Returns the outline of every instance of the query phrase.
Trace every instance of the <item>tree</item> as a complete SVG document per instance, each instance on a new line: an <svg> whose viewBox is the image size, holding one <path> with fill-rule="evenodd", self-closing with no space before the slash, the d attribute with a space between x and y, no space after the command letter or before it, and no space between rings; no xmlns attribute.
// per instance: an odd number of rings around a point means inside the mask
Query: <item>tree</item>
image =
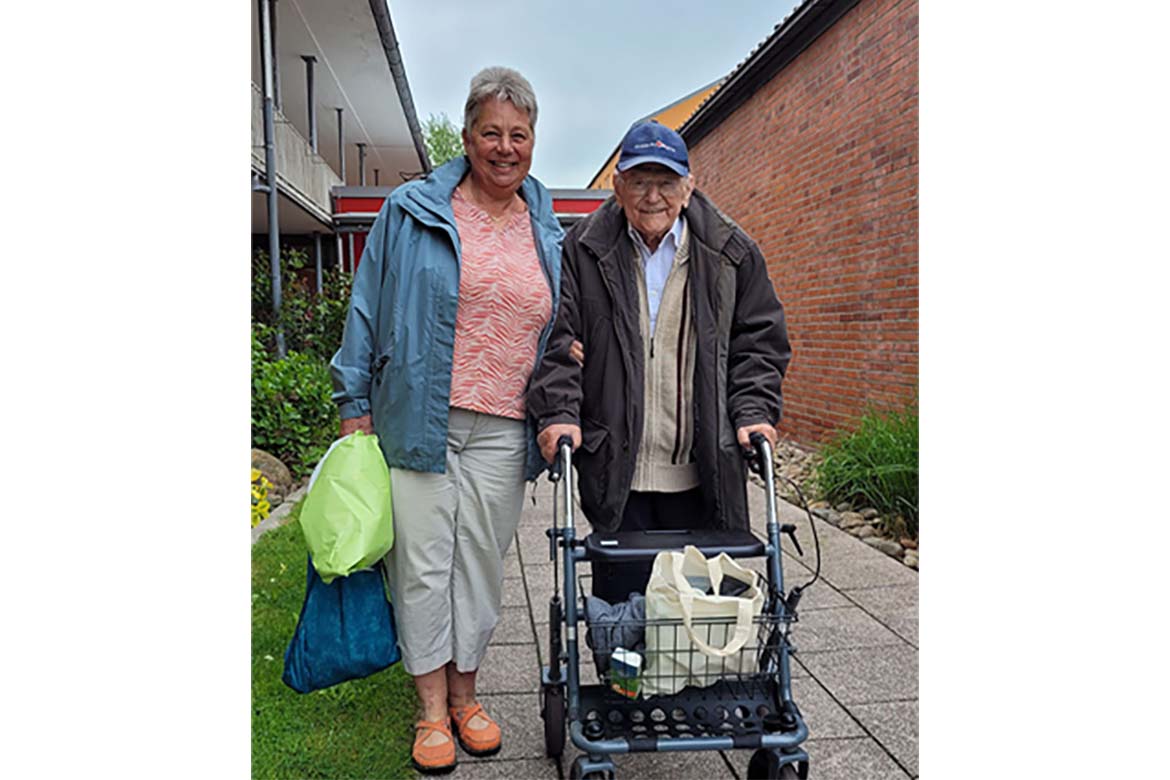
<svg viewBox="0 0 1170 780"><path fill-rule="evenodd" d="M437 167L464 153L461 135L459 131L444 112L438 116L430 115L424 122L422 127L427 151L432 167Z"/></svg>

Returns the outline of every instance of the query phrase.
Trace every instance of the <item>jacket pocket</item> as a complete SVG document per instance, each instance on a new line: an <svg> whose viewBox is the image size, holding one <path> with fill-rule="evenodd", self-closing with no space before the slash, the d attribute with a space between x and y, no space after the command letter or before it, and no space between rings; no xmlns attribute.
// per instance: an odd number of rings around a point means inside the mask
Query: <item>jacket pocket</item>
<svg viewBox="0 0 1170 780"><path fill-rule="evenodd" d="M371 368L371 379L374 385L381 386L383 373L386 365L390 359L389 350L386 350L373 361Z"/></svg>
<svg viewBox="0 0 1170 780"><path fill-rule="evenodd" d="M605 426L591 419L582 419L582 437L581 450L591 455L596 453L608 435L608 428Z"/></svg>

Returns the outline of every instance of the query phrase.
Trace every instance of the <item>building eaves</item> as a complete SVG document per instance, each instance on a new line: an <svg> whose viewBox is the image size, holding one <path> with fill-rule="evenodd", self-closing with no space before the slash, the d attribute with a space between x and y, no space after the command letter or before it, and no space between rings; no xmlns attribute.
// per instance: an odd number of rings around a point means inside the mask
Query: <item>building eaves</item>
<svg viewBox="0 0 1170 780"><path fill-rule="evenodd" d="M632 122L630 127L654 118L706 91L721 84L725 80L721 78L715 80L660 108ZM590 185L595 181L605 172L611 160L618 154L621 144L620 138L611 153L605 160L602 165L590 180ZM702 101L695 108L689 116L693 116L694 112L708 101Z"/></svg>
<svg viewBox="0 0 1170 780"><path fill-rule="evenodd" d="M428 174L432 170L407 78L403 61L386 0L369 0L369 5L377 26L380 38L413 142L423 173Z"/></svg>
<svg viewBox="0 0 1170 780"><path fill-rule="evenodd" d="M678 131L690 148L713 130L859 2L859 0L804 0L773 28L773 32L750 52L748 56L729 73L722 86L702 103Z"/></svg>

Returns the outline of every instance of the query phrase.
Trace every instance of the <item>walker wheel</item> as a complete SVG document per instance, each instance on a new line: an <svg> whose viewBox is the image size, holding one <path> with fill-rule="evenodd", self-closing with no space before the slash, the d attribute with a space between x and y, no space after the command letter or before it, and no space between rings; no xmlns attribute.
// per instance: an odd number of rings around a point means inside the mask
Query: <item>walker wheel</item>
<svg viewBox="0 0 1170 780"><path fill-rule="evenodd" d="M559 758L563 752L565 741L565 727L566 723L564 689L561 685L547 685L542 688L542 699L541 714L544 721L544 734L546 757Z"/></svg>
<svg viewBox="0 0 1170 780"><path fill-rule="evenodd" d="M753 754L748 764L747 773L748 780L804 780L808 777L807 762L804 763L804 771L802 775L797 763L789 763L781 765L781 754L775 749L758 749Z"/></svg>
<svg viewBox="0 0 1170 780"><path fill-rule="evenodd" d="M592 771L582 775L576 761L571 765L569 776L571 780L614 780L614 773L602 771Z"/></svg>

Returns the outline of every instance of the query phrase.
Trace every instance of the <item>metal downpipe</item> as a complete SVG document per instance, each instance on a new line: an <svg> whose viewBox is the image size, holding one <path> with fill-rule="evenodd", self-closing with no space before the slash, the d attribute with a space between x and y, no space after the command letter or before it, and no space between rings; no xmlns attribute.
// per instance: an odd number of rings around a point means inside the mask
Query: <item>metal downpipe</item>
<svg viewBox="0 0 1170 780"><path fill-rule="evenodd" d="M316 57L312 55L301 55L306 65L306 83L310 147L314 153L318 153L318 138L317 115L315 103L315 79L314 66L316 62Z"/></svg>
<svg viewBox="0 0 1170 780"><path fill-rule="evenodd" d="M346 162L344 150L344 136L343 113L344 109L341 107L336 107L337 117L338 151L340 168L339 173L343 185L347 184L346 173Z"/></svg>
<svg viewBox="0 0 1170 780"><path fill-rule="evenodd" d="M278 359L283 359L286 355L285 337L280 322L282 300L281 291L280 240L279 230L277 173L275 167L273 83L273 61L271 27L271 0L258 0L260 15L260 40L263 75L263 108L265 155L265 168L267 183L267 204L271 282L273 312L276 323L276 342Z"/></svg>
<svg viewBox="0 0 1170 780"><path fill-rule="evenodd" d="M322 246L321 239L321 234L318 230L313 232L314 240L315 270L316 270L316 289L319 296L323 292Z"/></svg>

